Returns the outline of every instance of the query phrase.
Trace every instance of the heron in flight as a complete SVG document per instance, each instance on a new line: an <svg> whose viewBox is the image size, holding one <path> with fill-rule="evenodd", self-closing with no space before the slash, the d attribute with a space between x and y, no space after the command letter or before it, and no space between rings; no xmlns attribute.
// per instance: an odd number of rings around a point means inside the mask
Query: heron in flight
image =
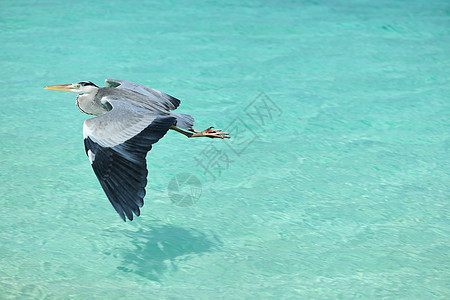
<svg viewBox="0 0 450 300"><path fill-rule="evenodd" d="M171 129L188 137L229 138L228 134L212 127L202 131L193 130L194 119L190 115L170 112L180 106L180 100L169 95L143 85L122 80L107 79L104 87L99 87L90 81L83 81L71 84L45 86L47 90L63 91L78 94L76 98L76 104L82 113L96 116L85 121L83 128L85 150L94 171L104 191L112 205L124 221L133 219L133 213L139 217L145 194L145 189L147 181L146 153L151 150L153 144L159 140Z"/></svg>

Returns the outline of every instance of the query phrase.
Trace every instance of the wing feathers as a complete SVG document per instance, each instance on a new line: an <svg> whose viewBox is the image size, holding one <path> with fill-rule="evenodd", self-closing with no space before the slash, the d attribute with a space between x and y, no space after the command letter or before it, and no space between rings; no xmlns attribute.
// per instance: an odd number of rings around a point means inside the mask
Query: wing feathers
<svg viewBox="0 0 450 300"><path fill-rule="evenodd" d="M105 87L110 87L122 89L128 89L136 92L146 96L152 100L156 101L163 105L168 110L175 110L180 104L180 100L174 97L159 91L143 85L123 80L111 79L105 79Z"/></svg>
<svg viewBox="0 0 450 300"><path fill-rule="evenodd" d="M86 120L84 129L85 135L85 151L90 158L93 169L104 191L114 208L125 222L127 218L133 221L133 212L137 217L141 214L139 208L143 206L143 199L145 195L145 189L147 182L147 175L146 154L152 147L169 129L175 122L175 117L167 115L161 116L149 116L142 113L139 108L128 107L129 104L118 103L112 100L113 110L102 116ZM142 126L143 122L142 116L151 121L139 131L137 126ZM114 132L109 128L124 128L121 133ZM123 117L123 113L128 113L134 111L129 118ZM133 136L128 136L130 132L139 132ZM121 118L114 118L117 114L121 114ZM137 115L137 119L132 118Z"/></svg>

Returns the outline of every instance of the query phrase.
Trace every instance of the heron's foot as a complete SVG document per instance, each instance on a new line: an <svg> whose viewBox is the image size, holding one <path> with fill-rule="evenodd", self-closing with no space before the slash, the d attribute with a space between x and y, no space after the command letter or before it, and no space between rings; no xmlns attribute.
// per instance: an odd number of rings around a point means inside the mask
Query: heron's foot
<svg viewBox="0 0 450 300"><path fill-rule="evenodd" d="M219 138L223 139L225 138L229 138L228 133L224 132L223 132L219 129L213 129L213 127L209 127L208 129L202 131L198 131L193 129L194 134L190 137L200 137Z"/></svg>

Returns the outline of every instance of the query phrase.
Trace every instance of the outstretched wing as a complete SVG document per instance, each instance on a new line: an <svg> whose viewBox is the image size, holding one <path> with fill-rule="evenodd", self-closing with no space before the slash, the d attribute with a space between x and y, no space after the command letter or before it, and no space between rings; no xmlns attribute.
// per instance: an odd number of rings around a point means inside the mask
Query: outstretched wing
<svg viewBox="0 0 450 300"><path fill-rule="evenodd" d="M163 137L168 130L175 122L175 117L168 115L157 115L148 110L134 106L131 104L118 101L107 101L112 105L112 110L103 115L86 120L83 128L85 149L95 173L103 189L112 205L125 222L125 215L129 220L133 220L133 213L138 217L140 213L139 208L143 206L143 201L147 179L146 154L159 139Z"/></svg>
<svg viewBox="0 0 450 300"><path fill-rule="evenodd" d="M167 110L174 110L180 105L180 101L176 98L164 93L146 86L139 84L123 80L109 79L105 79L105 87L111 87L122 88L132 90L139 93L151 98L157 101L166 107Z"/></svg>

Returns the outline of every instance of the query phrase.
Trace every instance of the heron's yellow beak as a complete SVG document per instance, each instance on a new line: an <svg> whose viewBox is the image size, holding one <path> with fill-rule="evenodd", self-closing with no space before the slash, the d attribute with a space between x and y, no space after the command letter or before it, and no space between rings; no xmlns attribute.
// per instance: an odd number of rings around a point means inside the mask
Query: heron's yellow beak
<svg viewBox="0 0 450 300"><path fill-rule="evenodd" d="M75 90L75 86L74 88L73 84L62 84L64 85L59 85L45 86L44 89L49 90L59 91L72 92Z"/></svg>

